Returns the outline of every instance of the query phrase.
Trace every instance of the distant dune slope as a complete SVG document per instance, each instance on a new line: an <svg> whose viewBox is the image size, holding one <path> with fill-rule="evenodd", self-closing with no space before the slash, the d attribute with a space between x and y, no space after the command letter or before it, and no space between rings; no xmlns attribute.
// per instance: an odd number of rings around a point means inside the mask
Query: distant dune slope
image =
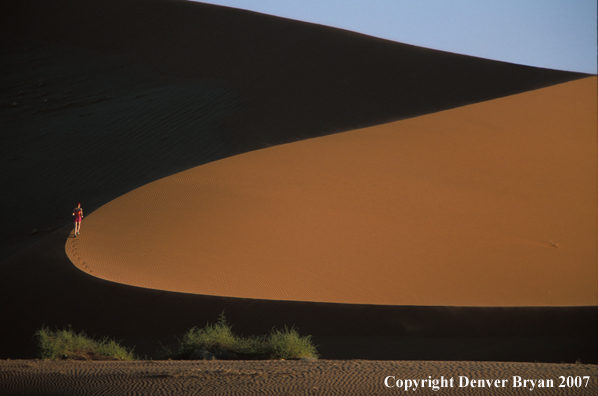
<svg viewBox="0 0 598 396"><path fill-rule="evenodd" d="M343 31L249 12L189 2L144 0L62 0L58 1L24 0L0 4L0 112L2 132L0 185L9 190L1 210L0 259L4 259L69 221L71 207L80 201L88 213L124 193L156 179L221 158L263 147L368 126L430 113L579 78L579 74L513 65L446 53L395 43Z"/></svg>
<svg viewBox="0 0 598 396"><path fill-rule="evenodd" d="M470 306L571 306L598 305L597 188L597 81L594 77L407 120L255 151L207 164L145 185L101 207L86 219L81 237L68 239L66 252L80 269L104 279L149 288L219 296L364 304Z"/></svg>

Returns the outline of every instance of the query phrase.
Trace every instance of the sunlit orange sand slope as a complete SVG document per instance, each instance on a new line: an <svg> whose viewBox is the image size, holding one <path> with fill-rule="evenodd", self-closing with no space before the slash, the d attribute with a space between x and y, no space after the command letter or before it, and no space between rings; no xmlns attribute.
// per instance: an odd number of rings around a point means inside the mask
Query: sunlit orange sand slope
<svg viewBox="0 0 598 396"><path fill-rule="evenodd" d="M598 304L597 235L597 78L592 77L531 92L402 121L270 148L210 163L143 186L103 206L84 220L81 237L68 239L67 254L79 268L101 278L142 287L212 295L270 299L396 305L489 306L581 306Z"/></svg>

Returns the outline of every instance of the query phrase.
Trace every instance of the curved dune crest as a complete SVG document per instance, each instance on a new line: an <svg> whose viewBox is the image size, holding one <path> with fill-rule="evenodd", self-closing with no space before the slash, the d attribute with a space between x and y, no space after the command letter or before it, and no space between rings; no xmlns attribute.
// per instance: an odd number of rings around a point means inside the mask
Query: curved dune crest
<svg viewBox="0 0 598 396"><path fill-rule="evenodd" d="M69 223L71 206L82 201L88 213L141 185L215 160L266 147L419 116L582 78L584 74L522 66L401 44L338 29L241 10L188 1L156 0L84 0L62 0L58 1L22 0L0 5L0 107L3 137L1 149L4 172L0 172L0 185L6 185L16 193L5 194L0 212L0 262L31 245L49 232Z"/></svg>
<svg viewBox="0 0 598 396"><path fill-rule="evenodd" d="M143 186L101 207L84 220L81 237L68 239L65 250L77 267L99 278L142 287L192 293L248 298L369 304L471 306L581 306L598 304L597 219L596 77L590 78L407 120L279 146L235 156L185 171Z"/></svg>

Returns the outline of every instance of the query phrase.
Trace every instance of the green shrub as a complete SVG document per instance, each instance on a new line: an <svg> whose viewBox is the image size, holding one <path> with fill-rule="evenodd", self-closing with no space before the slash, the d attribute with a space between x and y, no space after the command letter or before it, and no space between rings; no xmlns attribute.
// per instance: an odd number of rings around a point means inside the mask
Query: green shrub
<svg viewBox="0 0 598 396"><path fill-rule="evenodd" d="M43 327L35 333L37 339L39 350L39 356L43 359L67 359L90 360L135 360L133 352L106 338L100 341L98 341L88 338L84 332L76 334L71 328L62 330L52 331L45 327Z"/></svg>
<svg viewBox="0 0 598 396"><path fill-rule="evenodd" d="M300 337L298 331L294 328L289 329L285 327L284 331L273 329L267 339L266 344L271 358L278 359L283 359L318 358L318 354L316 349L311 340L311 336Z"/></svg>
<svg viewBox="0 0 598 396"><path fill-rule="evenodd" d="M185 334L179 344L178 355L187 355L198 349L215 350L224 350L232 352L237 350L241 341L238 337L234 335L230 326L226 321L224 314L221 314L218 324L212 325L208 323L204 328L200 328L194 327Z"/></svg>
<svg viewBox="0 0 598 396"><path fill-rule="evenodd" d="M227 322L223 312L217 324L213 325L208 323L203 329L195 327L188 331L179 342L178 348L174 350L163 348L162 354L163 358L182 359L188 359L195 351L204 350L214 354L222 351L235 355L239 358L264 359L283 359L318 358L316 348L311 341L311 336L300 337L298 331L294 328L281 331L273 329L269 336L238 337L234 334L231 327Z"/></svg>

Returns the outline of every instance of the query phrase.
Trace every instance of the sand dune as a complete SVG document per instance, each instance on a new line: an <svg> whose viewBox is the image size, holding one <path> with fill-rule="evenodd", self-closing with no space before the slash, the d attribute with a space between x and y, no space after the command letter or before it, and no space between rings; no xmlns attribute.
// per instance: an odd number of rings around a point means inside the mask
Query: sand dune
<svg viewBox="0 0 598 396"><path fill-rule="evenodd" d="M595 238L596 196L595 77L517 96L513 95L586 77L581 74L525 67L418 48L328 28L225 8L178 1L104 0L23 1L0 4L0 116L3 121L0 184L11 193L3 195L0 236L0 317L2 321L0 358L35 358L34 332L43 325L85 330L90 335L113 337L149 356L190 328L214 321L223 310L240 334L265 334L274 326L297 325L303 334L311 334L324 358L349 359L481 360L597 362L595 272L587 263L597 255L587 240ZM87 213L80 241L68 240L72 206L81 201ZM453 272L443 281L447 262L457 270L471 263L471 278L456 279ZM410 258L402 269L415 280L407 288L395 265L400 255ZM121 260L138 265L140 256L160 265L153 268L119 267ZM245 295L240 298L195 294L211 292L226 296L234 282ZM164 183L175 183L171 194L189 188L194 195L165 194ZM314 137L318 138L251 153L247 151ZM476 304L472 306L380 305L386 304ZM124 211L131 221L116 228L107 220L122 221ZM307 266L306 271L282 272L296 263ZM217 266L234 264L235 278ZM172 265L166 270L156 259L161 255ZM181 209L192 217L176 224ZM254 261L237 266L233 260L246 257ZM111 278L128 284L99 279L101 270ZM479 103L480 115L465 106ZM420 293L413 287L415 281L426 284ZM497 262L514 272L500 273ZM357 278L344 273L346 262ZM327 170L319 180L312 179L321 169ZM197 278L199 264L207 275ZM497 278L488 283L480 274ZM256 297L305 301L263 300ZM132 200L141 190L149 193Z"/></svg>
<svg viewBox="0 0 598 396"><path fill-rule="evenodd" d="M0 173L0 183L13 189L0 213L0 261L8 257L69 222L71 208L82 201L88 213L124 193L162 177L221 158L267 146L369 126L434 112L580 78L580 74L521 66L435 51L386 41L340 30L243 11L190 2L143 0L85 0L54 1L24 0L0 5L0 114L3 124L3 143L0 149L5 171Z"/></svg>
<svg viewBox="0 0 598 396"><path fill-rule="evenodd" d="M598 304L597 200L596 77L398 122L260 150L204 165L141 187L98 209L85 220L83 235L68 240L66 250L77 267L101 278L137 286L190 293L264 299L399 305L494 306L577 306Z"/></svg>

